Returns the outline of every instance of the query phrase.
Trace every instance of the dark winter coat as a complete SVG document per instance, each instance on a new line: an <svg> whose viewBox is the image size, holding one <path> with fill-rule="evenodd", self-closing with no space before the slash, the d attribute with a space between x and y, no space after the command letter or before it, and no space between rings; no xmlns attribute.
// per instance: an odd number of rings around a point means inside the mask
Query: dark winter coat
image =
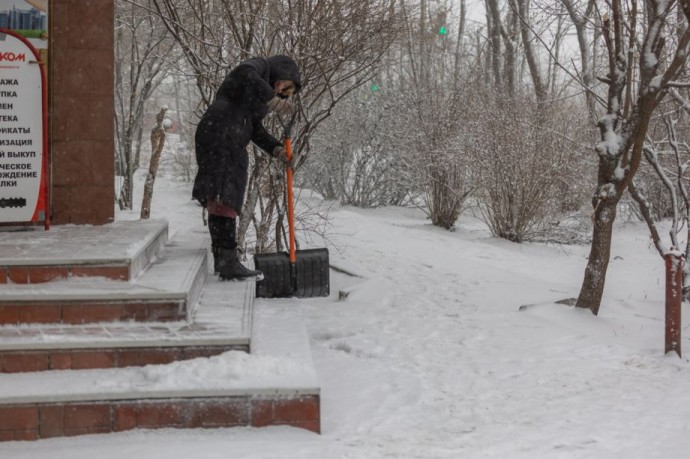
<svg viewBox="0 0 690 459"><path fill-rule="evenodd" d="M298 67L292 59L286 56L274 56L269 58L252 58L240 64L228 75L220 87L213 102L202 117L197 127L195 138L195 150L198 167L193 189L193 197L205 207L208 200L217 200L231 207L240 213L243 205L247 182L249 160L246 148L250 140L270 155L281 143L266 131L262 124L262 120L268 113L267 103L275 96L273 87L276 80L293 80L298 92L301 85Z"/></svg>

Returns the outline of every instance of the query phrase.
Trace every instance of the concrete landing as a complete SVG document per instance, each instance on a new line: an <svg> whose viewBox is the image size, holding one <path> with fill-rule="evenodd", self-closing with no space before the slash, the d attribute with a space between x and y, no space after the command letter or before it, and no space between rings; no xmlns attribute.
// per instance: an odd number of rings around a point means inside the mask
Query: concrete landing
<svg viewBox="0 0 690 459"><path fill-rule="evenodd" d="M54 226L48 231L38 230L0 231L0 283L41 283L63 278L84 276L93 277L105 277L118 280L131 280L137 277L146 267L168 240L168 223L162 220L144 220L131 222L119 222L101 226L80 226L74 225Z"/></svg>

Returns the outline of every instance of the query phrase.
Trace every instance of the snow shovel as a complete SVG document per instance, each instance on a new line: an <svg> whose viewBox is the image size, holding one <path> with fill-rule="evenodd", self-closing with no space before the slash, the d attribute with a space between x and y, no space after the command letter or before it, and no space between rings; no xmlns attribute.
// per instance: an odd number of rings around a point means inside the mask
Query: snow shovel
<svg viewBox="0 0 690 459"><path fill-rule="evenodd" d="M291 163L292 157L292 144L290 136L291 128L295 118L294 113L288 125L283 125L285 135L284 144L288 161L287 170L287 196L289 239L289 253L282 252L254 255L255 268L263 273L263 280L258 281L256 285L256 297L265 298L297 297L302 298L328 296L330 292L329 275L329 256L327 248L300 250L296 250L294 219L293 172Z"/></svg>

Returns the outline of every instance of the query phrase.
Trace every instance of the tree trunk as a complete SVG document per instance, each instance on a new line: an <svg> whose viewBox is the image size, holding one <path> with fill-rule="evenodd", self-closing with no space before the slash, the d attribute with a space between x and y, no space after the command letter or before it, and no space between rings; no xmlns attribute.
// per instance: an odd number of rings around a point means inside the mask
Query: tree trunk
<svg viewBox="0 0 690 459"><path fill-rule="evenodd" d="M487 15L487 30L490 38L489 45L489 53L492 71L493 71L493 83L498 87L503 87L503 81L500 62L501 50L501 36L500 32L501 22L500 11L497 4L497 0L485 0Z"/></svg>
<svg viewBox="0 0 690 459"><path fill-rule="evenodd" d="M151 138L152 152L148 174L145 183L140 218L147 219L150 217L150 212L153 190L161 155L165 141L165 137L164 117L167 109L163 107L157 116L157 125L151 130Z"/></svg>
<svg viewBox="0 0 690 459"><path fill-rule="evenodd" d="M624 193L633 179L638 169L650 120L656 106L655 93L650 92L639 98L630 117L626 122L621 135L623 146L619 157L612 157L606 154L600 155L598 172L599 178L599 186L595 198L596 202L593 220L594 227L592 245L583 283L576 306L589 309L597 316L602 296L610 254L613 226L616 216L616 208ZM628 169L622 179L616 179L616 170L621 164ZM601 138L605 139L608 131L605 123L600 122Z"/></svg>
<svg viewBox="0 0 690 459"><path fill-rule="evenodd" d="M243 206L243 210L238 222L237 229L237 235L238 247L242 253L245 251L246 241L246 235L253 217L256 206L259 198L261 183L261 177L263 176L268 165L268 161L261 157L261 153L253 152L256 161L252 170L247 188L247 195Z"/></svg>
<svg viewBox="0 0 690 459"><path fill-rule="evenodd" d="M132 210L132 194L133 182L131 174L129 172L129 168L128 168L124 175L119 197L118 198L118 203L120 210Z"/></svg>
<svg viewBox="0 0 690 459"><path fill-rule="evenodd" d="M123 181L118 199L118 203L120 210L132 210L133 179L134 169L132 163L131 140L127 139L125 142L123 155L124 162L121 172L123 176Z"/></svg>
<svg viewBox="0 0 690 459"><path fill-rule="evenodd" d="M616 215L616 207L620 198L601 201L595 210L593 218L594 227L591 248L582 286L577 300L576 307L590 309L594 315L598 315L604 288L607 270L610 258L610 252L612 237L612 230Z"/></svg>

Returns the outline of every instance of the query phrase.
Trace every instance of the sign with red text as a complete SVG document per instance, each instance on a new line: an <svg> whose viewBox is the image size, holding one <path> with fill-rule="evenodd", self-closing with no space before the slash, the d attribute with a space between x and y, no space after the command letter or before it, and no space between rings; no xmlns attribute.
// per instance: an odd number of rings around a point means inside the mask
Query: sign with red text
<svg viewBox="0 0 690 459"><path fill-rule="evenodd" d="M46 221L47 145L45 76L40 64L37 50L23 37L6 29L0 29L0 222L27 222Z"/></svg>

